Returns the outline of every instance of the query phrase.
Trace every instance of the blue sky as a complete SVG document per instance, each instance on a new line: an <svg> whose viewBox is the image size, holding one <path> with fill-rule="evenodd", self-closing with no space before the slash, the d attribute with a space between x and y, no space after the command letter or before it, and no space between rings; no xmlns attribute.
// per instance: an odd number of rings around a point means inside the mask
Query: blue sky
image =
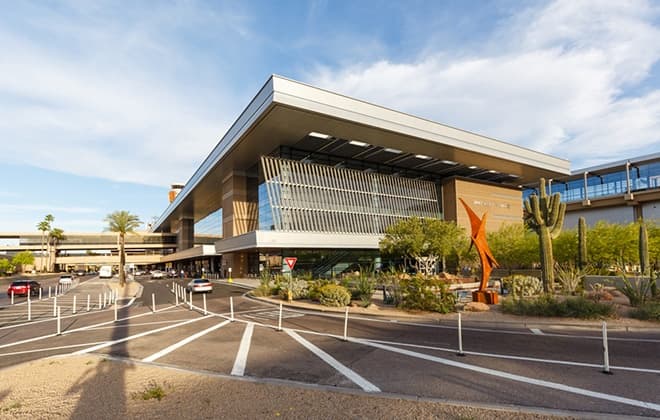
<svg viewBox="0 0 660 420"><path fill-rule="evenodd" d="M115 210L130 210L147 223L166 208L169 183L185 182L272 73L571 160L573 169L660 151L660 3L640 1L338 1L119 2L72 0L12 2L0 15L0 150L4 158L0 170L0 231L31 231L47 212L55 215L54 225L68 232L94 232L104 229L103 217Z"/></svg>

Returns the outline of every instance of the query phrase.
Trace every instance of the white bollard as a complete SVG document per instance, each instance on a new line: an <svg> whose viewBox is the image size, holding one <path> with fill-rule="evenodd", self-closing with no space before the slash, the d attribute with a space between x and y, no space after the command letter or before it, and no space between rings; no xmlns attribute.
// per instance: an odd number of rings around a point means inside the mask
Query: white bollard
<svg viewBox="0 0 660 420"><path fill-rule="evenodd" d="M11 294L11 305L14 305L14 292L12 289Z"/></svg>
<svg viewBox="0 0 660 420"><path fill-rule="evenodd" d="M608 342L607 333L607 323L603 320L602 327L603 349L604 355L603 353L604 358L603 373L608 374L613 374L610 370L609 361Z"/></svg>
<svg viewBox="0 0 660 420"><path fill-rule="evenodd" d="M91 300L90 301L90 296L88 293L87 300L87 312L91 311L90 310L90 306Z"/></svg>
<svg viewBox="0 0 660 420"><path fill-rule="evenodd" d="M114 307L114 321L117 322L118 318L118 305L116 301L115 300Z"/></svg>
<svg viewBox="0 0 660 420"><path fill-rule="evenodd" d="M108 304L107 301L107 295L105 291L103 294L103 305L104 309Z"/></svg>
<svg viewBox="0 0 660 420"><path fill-rule="evenodd" d="M343 340L346 341L347 341L347 334L348 316L349 308L348 305L345 309L345 314L344 331L344 335Z"/></svg>
<svg viewBox="0 0 660 420"><path fill-rule="evenodd" d="M61 335L61 314L60 307L57 307L57 334L58 336Z"/></svg>
<svg viewBox="0 0 660 420"><path fill-rule="evenodd" d="M152 295L152 309L155 314L156 311L155 299L155 295L153 292Z"/></svg>
<svg viewBox="0 0 660 420"><path fill-rule="evenodd" d="M53 315L54 317L57 316L57 296L54 296L53 305Z"/></svg>
<svg viewBox="0 0 660 420"><path fill-rule="evenodd" d="M231 315L230 319L233 323L234 319L234 311L233 302L233 298L234 297L230 296L230 315Z"/></svg>
<svg viewBox="0 0 660 420"><path fill-rule="evenodd" d="M178 288L179 287L175 288L175 306L178 306L179 304L179 293Z"/></svg>
<svg viewBox="0 0 660 420"><path fill-rule="evenodd" d="M27 311L28 321L31 321L31 301L32 300L28 299L27 304Z"/></svg>
<svg viewBox="0 0 660 420"><path fill-rule="evenodd" d="M102 309L102 296L103 295L99 294L99 310Z"/></svg>
<svg viewBox="0 0 660 420"><path fill-rule="evenodd" d="M42 289L40 286L39 291L39 300L42 300Z"/></svg>
<svg viewBox="0 0 660 420"><path fill-rule="evenodd" d="M53 286L49 286L48 293L48 297L50 300L51 296L51 287Z"/></svg>
<svg viewBox="0 0 660 420"><path fill-rule="evenodd" d="M462 321L461 314L459 311L458 316L458 347L459 347L457 355L460 356L465 356L464 351L463 353L462 334Z"/></svg>
<svg viewBox="0 0 660 420"><path fill-rule="evenodd" d="M74 314L76 314L76 307L77 299L77 295L74 295L73 299L73 303L72 312Z"/></svg>
<svg viewBox="0 0 660 420"><path fill-rule="evenodd" d="M191 289L189 297L189 309L192 310L193 308L192 297L193 299L193 292Z"/></svg>
<svg viewBox="0 0 660 420"><path fill-rule="evenodd" d="M278 331L282 331L282 311L283 305L280 301L279 308L278 326Z"/></svg>
<svg viewBox="0 0 660 420"><path fill-rule="evenodd" d="M204 315L206 315L208 314L207 307L206 294L204 294L203 297L203 303Z"/></svg>

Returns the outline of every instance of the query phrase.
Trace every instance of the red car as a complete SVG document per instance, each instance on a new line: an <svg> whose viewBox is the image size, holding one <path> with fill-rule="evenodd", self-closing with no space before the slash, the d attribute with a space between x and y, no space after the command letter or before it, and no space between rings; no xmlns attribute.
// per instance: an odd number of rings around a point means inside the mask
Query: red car
<svg viewBox="0 0 660 420"><path fill-rule="evenodd" d="M12 282L7 291L7 295L11 296L13 290L14 296L27 296L29 292L30 296L38 296L41 286L38 282L29 280L18 280Z"/></svg>

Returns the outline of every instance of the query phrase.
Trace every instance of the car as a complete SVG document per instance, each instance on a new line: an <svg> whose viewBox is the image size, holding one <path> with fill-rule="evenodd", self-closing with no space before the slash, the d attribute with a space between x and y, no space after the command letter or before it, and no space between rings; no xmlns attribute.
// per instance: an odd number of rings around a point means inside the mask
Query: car
<svg viewBox="0 0 660 420"><path fill-rule="evenodd" d="M169 270L167 273L168 277L170 278L174 278L178 277L178 274L176 270Z"/></svg>
<svg viewBox="0 0 660 420"><path fill-rule="evenodd" d="M135 276L142 276L146 274L147 274L145 270L135 270L134 273Z"/></svg>
<svg viewBox="0 0 660 420"><path fill-rule="evenodd" d="M38 282L30 280L22 279L24 280L16 280L12 282L8 288L7 293L8 296L11 296L13 291L14 296L28 296L26 295L34 296L38 295L41 288L41 286Z"/></svg>
<svg viewBox="0 0 660 420"><path fill-rule="evenodd" d="M82 270L78 270L76 271L75 272L76 276L80 276L78 277L85 276L87 274L86 271Z"/></svg>
<svg viewBox="0 0 660 420"><path fill-rule="evenodd" d="M60 276L59 281L58 283L61 285L71 285L73 282L73 276L70 274L64 274Z"/></svg>
<svg viewBox="0 0 660 420"><path fill-rule="evenodd" d="M187 283L186 289L188 292L199 293L212 293L213 288L213 284L207 279L200 278L196 278Z"/></svg>
<svg viewBox="0 0 660 420"><path fill-rule="evenodd" d="M154 270L152 271L151 272L151 278L154 279L160 279L164 278L164 272L163 272L159 270Z"/></svg>

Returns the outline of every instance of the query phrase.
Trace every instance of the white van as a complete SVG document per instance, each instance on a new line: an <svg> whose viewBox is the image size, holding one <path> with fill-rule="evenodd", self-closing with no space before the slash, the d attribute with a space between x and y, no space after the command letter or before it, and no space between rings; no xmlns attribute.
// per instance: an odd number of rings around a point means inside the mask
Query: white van
<svg viewBox="0 0 660 420"><path fill-rule="evenodd" d="M101 266L100 270L99 271L99 277L102 278L112 278L113 275L111 266Z"/></svg>

